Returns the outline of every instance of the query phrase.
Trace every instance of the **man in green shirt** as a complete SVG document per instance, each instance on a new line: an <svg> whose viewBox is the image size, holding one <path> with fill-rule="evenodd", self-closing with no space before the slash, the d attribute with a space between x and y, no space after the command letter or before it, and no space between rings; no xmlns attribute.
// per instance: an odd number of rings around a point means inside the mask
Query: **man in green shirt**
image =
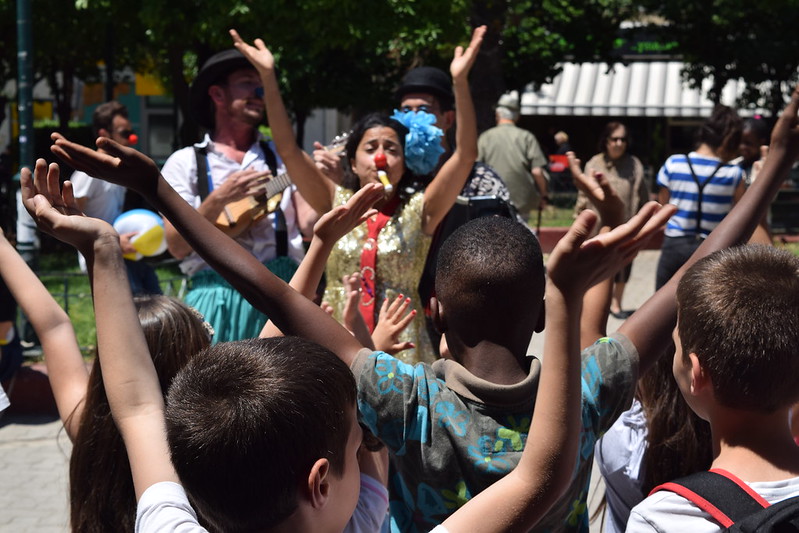
<svg viewBox="0 0 799 533"><path fill-rule="evenodd" d="M496 170L509 189L511 202L524 220L528 220L533 209L546 206L548 198L548 186L543 167L547 164L547 160L534 135L530 132L515 125L519 115L519 105L518 98L510 94L501 96L496 109L497 125L481 134L478 141L478 159Z"/></svg>

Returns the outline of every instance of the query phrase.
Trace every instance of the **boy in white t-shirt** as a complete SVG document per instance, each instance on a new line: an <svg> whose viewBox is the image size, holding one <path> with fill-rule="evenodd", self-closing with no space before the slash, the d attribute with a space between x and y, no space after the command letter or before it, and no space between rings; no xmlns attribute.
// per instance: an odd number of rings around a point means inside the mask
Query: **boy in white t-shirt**
<svg viewBox="0 0 799 533"><path fill-rule="evenodd" d="M799 397L799 258L787 251L764 246L749 245L717 252L697 262L682 278L677 293L679 310L677 327L674 332L674 376L686 401L696 414L710 423L714 450L713 470L720 469L741 479L770 504L799 495L799 449L794 441L789 422L791 408ZM661 490L652 494L632 510L626 531L675 531L714 532L723 530L723 526L689 500L669 490Z"/></svg>

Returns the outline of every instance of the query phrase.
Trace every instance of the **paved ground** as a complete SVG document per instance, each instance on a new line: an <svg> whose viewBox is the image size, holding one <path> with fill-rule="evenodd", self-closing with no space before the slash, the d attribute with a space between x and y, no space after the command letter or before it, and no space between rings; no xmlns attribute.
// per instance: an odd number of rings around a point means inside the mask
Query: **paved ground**
<svg viewBox="0 0 799 533"><path fill-rule="evenodd" d="M67 494L68 460L71 446L60 422L52 417L16 416L4 416L0 421L0 531L11 533L59 533L68 531L68 498Z"/></svg>
<svg viewBox="0 0 799 533"><path fill-rule="evenodd" d="M6 415L0 419L0 533L59 533L68 531L68 498L67 494L68 460L71 447L59 421L51 417L13 417ZM653 293L655 268L659 252L644 250L635 261L632 276L625 295L625 309L636 309ZM595 473L593 482L596 487L588 497L592 509L600 501L604 488ZM536 335L531 343L530 352L541 354L543 335ZM608 332L614 332L621 322L611 317L608 326ZM599 523L594 523L590 529L599 532Z"/></svg>

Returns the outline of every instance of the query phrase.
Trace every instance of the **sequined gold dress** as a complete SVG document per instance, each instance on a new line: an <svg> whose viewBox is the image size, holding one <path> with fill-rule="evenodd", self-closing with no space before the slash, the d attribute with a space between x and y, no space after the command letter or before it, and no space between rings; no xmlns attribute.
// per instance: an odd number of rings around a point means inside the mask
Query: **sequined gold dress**
<svg viewBox="0 0 799 533"><path fill-rule="evenodd" d="M385 298L394 299L400 293L412 298L412 306L417 312L416 317L402 334L399 341L412 341L417 348L400 352L396 357L411 364L420 361L431 362L435 359L430 340L426 331L423 310L418 294L418 286L431 240L422 230L423 193L417 192L398 206L394 214L378 236L377 271L376 284L375 321ZM344 307L345 293L341 280L343 276L360 271L361 252L368 235L365 222L338 241L329 258L326 271L327 287L324 298L333 307L335 318L340 319ZM337 186L333 206L343 205L352 196L353 191Z"/></svg>

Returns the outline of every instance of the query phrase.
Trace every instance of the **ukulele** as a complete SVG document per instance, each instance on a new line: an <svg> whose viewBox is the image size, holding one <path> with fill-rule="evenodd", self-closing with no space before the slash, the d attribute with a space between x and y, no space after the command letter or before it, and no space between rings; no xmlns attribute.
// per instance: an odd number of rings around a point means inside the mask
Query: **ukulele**
<svg viewBox="0 0 799 533"><path fill-rule="evenodd" d="M279 206L283 196L283 192L292 184L290 177L285 171L274 177L269 177L264 186L263 192L258 194L249 196L237 201L231 202L225 206L215 222L216 226L229 236L235 238L251 227L251 225L276 210ZM348 132L337 136L324 148L330 152L336 154L342 154L349 134Z"/></svg>

